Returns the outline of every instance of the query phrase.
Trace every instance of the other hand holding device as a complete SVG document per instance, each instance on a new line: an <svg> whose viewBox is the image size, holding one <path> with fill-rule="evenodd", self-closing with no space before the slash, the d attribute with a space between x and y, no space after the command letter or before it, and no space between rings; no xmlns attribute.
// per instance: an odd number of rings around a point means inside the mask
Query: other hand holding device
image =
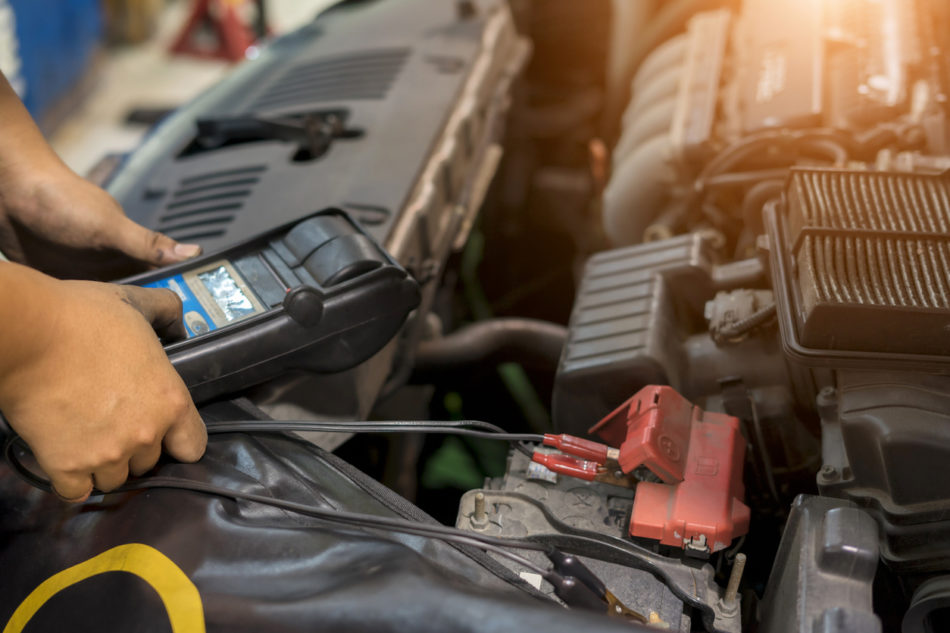
<svg viewBox="0 0 950 633"><path fill-rule="evenodd" d="M163 445L171 456L183 461L196 461L204 452L207 432L182 380L167 359L155 331L167 337L182 336L181 303L173 292L82 281L60 281L14 263L1 263L0 285L5 291L0 307L0 350L0 407L12 428L29 444L38 462L51 479L54 489L66 500L82 501L94 487L107 492L121 485L130 474L143 474L157 462Z"/></svg>

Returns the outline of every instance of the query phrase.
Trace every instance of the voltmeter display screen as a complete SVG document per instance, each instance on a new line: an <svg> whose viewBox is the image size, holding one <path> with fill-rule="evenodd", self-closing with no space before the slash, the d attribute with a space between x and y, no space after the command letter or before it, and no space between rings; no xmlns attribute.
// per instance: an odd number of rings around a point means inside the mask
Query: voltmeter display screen
<svg viewBox="0 0 950 633"><path fill-rule="evenodd" d="M228 322L230 322L255 313L256 309L250 300L224 266L220 266L197 275L200 280L223 313Z"/></svg>

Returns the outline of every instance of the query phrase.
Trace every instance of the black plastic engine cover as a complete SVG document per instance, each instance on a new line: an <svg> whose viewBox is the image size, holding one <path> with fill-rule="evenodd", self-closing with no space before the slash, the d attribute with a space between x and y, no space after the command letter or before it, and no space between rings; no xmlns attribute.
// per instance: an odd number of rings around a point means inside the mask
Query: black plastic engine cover
<svg viewBox="0 0 950 633"><path fill-rule="evenodd" d="M902 572L946 572L950 564L950 479L941 475L950 459L950 376L894 372L845 370L836 373L836 389L824 389L817 399L822 422L822 447L824 467L819 473L818 482L822 494L850 499L871 512L881 528L881 557L892 569Z"/></svg>
<svg viewBox="0 0 950 633"><path fill-rule="evenodd" d="M128 159L107 187L132 219L181 241L194 241L213 251L303 217L316 208L335 205L351 212L382 246L395 253L386 239L415 188L450 117L466 105L468 121L437 182L432 182L436 202L458 200L464 178L468 178L480 143L493 122L485 119L495 90L494 67L481 71L478 99L462 105L465 84L471 80L488 29L505 5L494 0L477 1L474 12L459 11L455 3L442 0L404 0L397 2L364 1L340 4L304 27L263 48L259 58L243 63L227 78L164 121ZM500 49L491 54L506 56L511 52Z"/></svg>
<svg viewBox="0 0 950 633"><path fill-rule="evenodd" d="M107 496L79 506L69 505L20 481L5 464L0 464L0 618L13 632L74 631L80 633L110 631L167 632L174 617L179 631L261 632L364 631L416 632L532 630L571 633L578 631L638 631L647 629L590 612L568 611L553 604L480 551L418 537L373 530L334 527L320 521L269 507L181 490L153 490ZM423 512L336 457L286 434L228 434L212 436L206 456L197 464L166 463L158 467L156 475L193 480L322 507L432 522ZM228 404L201 411L204 417L247 418L249 414Z"/></svg>

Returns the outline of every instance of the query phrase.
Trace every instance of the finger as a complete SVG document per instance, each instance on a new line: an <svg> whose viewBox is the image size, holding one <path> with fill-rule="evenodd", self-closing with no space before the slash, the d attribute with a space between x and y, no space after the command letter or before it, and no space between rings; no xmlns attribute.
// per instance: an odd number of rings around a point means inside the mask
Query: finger
<svg viewBox="0 0 950 633"><path fill-rule="evenodd" d="M135 286L121 286L129 303L143 315L153 328L163 339L172 340L181 340L187 336L182 318L182 303L180 297L173 291L160 288L143 288Z"/></svg>
<svg viewBox="0 0 950 633"><path fill-rule="evenodd" d="M189 399L189 406L187 411L169 430L164 439L164 445L166 450L171 456L180 461L189 463L198 461L205 452L207 441L207 430L200 416L194 406Z"/></svg>
<svg viewBox="0 0 950 633"><path fill-rule="evenodd" d="M152 469L160 457L161 453L161 443L156 444L141 449L133 455L129 462L129 472L135 476L140 476Z"/></svg>
<svg viewBox="0 0 950 633"><path fill-rule="evenodd" d="M80 503L88 499L94 488L93 478L89 475L80 475L47 471L50 478L51 486L54 493L62 500L72 503Z"/></svg>
<svg viewBox="0 0 950 633"><path fill-rule="evenodd" d="M110 235L106 236L107 244L133 258L154 266L163 266L179 262L197 256L202 252L200 246L193 244L182 244L160 233L147 229L124 216L109 230Z"/></svg>
<svg viewBox="0 0 950 633"><path fill-rule="evenodd" d="M118 488L127 480L129 472L129 465L127 460L114 465L103 466L95 470L93 476L95 487L102 492L109 492Z"/></svg>

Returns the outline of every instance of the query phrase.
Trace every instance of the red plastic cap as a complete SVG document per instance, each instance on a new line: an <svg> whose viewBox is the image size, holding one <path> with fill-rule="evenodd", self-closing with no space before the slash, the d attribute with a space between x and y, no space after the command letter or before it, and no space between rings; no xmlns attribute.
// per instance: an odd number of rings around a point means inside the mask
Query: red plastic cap
<svg viewBox="0 0 950 633"><path fill-rule="evenodd" d="M599 435L612 445L620 447L619 464L624 472L631 472L642 464L667 483L675 483L683 479L688 444L694 406L669 386L650 386L643 389L596 425L590 429L590 433Z"/></svg>
<svg viewBox="0 0 950 633"><path fill-rule="evenodd" d="M708 413L693 405L670 387L652 385L642 390L591 430L613 443L622 434L619 463L626 473L643 464L663 480L664 484L638 483L629 532L634 536L655 539L666 545L682 547L704 541L710 552L726 549L732 540L748 532L750 510L743 502L744 492L742 477L745 454L745 442L740 432L738 419L724 414Z"/></svg>

